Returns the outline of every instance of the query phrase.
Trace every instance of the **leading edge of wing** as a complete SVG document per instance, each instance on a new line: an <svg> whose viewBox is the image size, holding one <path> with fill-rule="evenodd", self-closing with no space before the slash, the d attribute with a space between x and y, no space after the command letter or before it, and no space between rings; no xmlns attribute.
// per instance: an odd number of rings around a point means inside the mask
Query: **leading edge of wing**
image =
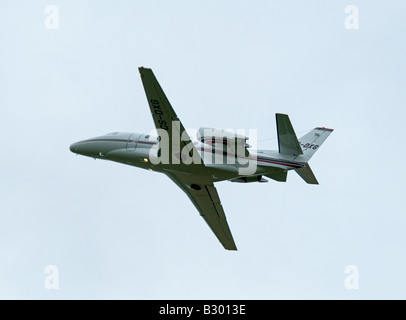
<svg viewBox="0 0 406 320"><path fill-rule="evenodd" d="M182 189L186 193L201 215L218 239L225 249L230 250L237 250L233 237L228 224L226 218L219 196L215 187L211 181L196 181L195 176L169 173L165 174Z"/></svg>

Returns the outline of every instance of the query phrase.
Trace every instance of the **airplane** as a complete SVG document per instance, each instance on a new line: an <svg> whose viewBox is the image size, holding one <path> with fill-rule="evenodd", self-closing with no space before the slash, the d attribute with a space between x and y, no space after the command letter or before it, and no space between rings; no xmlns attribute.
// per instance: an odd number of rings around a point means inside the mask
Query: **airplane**
<svg viewBox="0 0 406 320"><path fill-rule="evenodd" d="M197 133L197 141L190 138L174 110L151 69L140 67L139 71L158 136L148 134L124 132L115 132L73 143L69 149L74 153L98 159L109 160L165 174L187 195L225 249L230 250L237 250L236 246L214 183L226 180L239 183L267 182L266 177L279 182L286 182L288 171L295 171L307 184L319 184L310 167L308 162L334 129L316 127L298 139L287 114L276 113L276 122L278 142L278 150L253 150L247 142L248 137L225 130L209 128L200 128Z"/></svg>

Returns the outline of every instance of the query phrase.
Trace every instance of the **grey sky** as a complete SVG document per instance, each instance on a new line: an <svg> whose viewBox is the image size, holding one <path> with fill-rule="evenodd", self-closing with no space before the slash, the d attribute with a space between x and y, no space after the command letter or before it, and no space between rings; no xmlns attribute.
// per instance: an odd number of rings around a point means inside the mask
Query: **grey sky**
<svg viewBox="0 0 406 320"><path fill-rule="evenodd" d="M405 1L122 1L118 3L94 1L20 1L2 0L0 4L0 119L1 126L0 188L0 298L41 298L229 299L316 298L337 299L405 298L405 231L406 223L404 194L405 172L401 164L406 155L403 145L406 92ZM320 186L307 185L292 171L286 183L250 184L218 183L217 188L239 251L226 252L185 195L165 176L122 165L76 156L67 149L72 142L113 131L151 132L153 124L138 71L139 66L151 67L186 128L208 127L258 129L259 148L277 149L275 112L288 113L295 129L299 133L319 125L336 129L310 162ZM356 5L359 10L359 30L347 30L344 25L346 5ZM56 5L59 11L59 30L49 30L44 26L46 5ZM47 265L57 265L59 272L59 290L47 290L44 285ZM345 290L346 265L356 265L359 270L359 290Z"/></svg>

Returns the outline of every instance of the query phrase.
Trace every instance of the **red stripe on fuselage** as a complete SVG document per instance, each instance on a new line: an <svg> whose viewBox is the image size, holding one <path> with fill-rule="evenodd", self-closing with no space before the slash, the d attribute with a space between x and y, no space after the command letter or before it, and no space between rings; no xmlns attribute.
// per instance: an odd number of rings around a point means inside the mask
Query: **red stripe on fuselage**
<svg viewBox="0 0 406 320"><path fill-rule="evenodd" d="M245 159L250 160L255 160L258 162L262 162L271 163L294 168L301 168L304 166L298 163L297 164L293 163L288 163L286 162L273 159L262 159L256 158L258 159L252 159L245 157L241 157L231 154L226 153L216 150L214 150L214 153L221 154L224 156L234 156L237 158ZM213 150L200 149L202 150L200 151L211 153L213 154Z"/></svg>

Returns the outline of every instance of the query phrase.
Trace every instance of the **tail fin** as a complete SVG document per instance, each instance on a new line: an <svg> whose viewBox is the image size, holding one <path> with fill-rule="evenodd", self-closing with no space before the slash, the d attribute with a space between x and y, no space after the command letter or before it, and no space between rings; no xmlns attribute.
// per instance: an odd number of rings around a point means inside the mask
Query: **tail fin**
<svg viewBox="0 0 406 320"><path fill-rule="evenodd" d="M319 148L326 139L332 133L333 129L330 129L322 127L317 127L299 139L299 142L303 151L303 156L305 161L308 162L310 159Z"/></svg>
<svg viewBox="0 0 406 320"><path fill-rule="evenodd" d="M318 149L331 133L334 129L329 129L322 127L318 127L312 130L298 140L295 133L292 125L287 114L278 114L277 112L276 117L279 151L280 154L294 156L300 159L300 161L305 163L304 167L295 170L302 179L309 184L318 184L318 182L308 163L307 163ZM285 176L277 177L266 175L271 178L280 181L286 181L286 171Z"/></svg>

